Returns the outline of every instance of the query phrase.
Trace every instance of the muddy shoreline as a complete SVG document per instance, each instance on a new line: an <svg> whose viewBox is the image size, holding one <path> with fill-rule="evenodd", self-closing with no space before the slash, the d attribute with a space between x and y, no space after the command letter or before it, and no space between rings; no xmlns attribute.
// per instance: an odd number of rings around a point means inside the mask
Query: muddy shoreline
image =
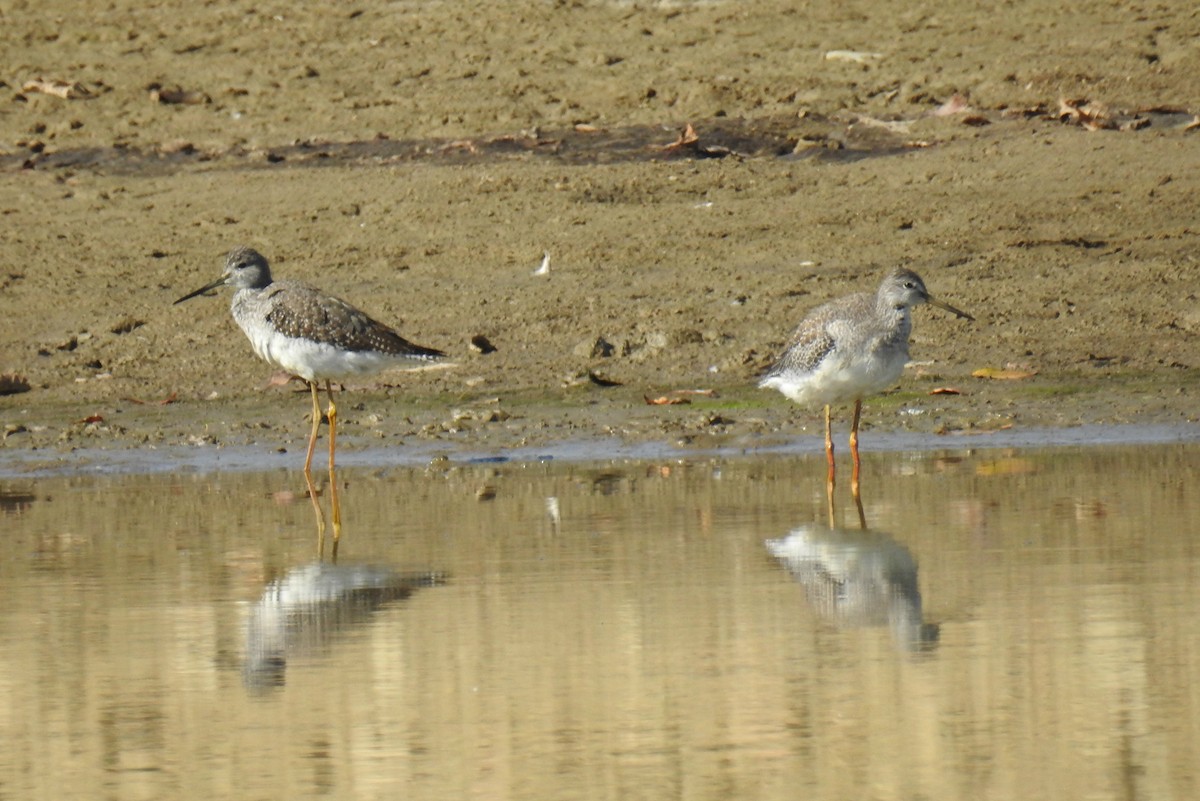
<svg viewBox="0 0 1200 801"><path fill-rule="evenodd" d="M411 440L382 447L363 437L351 438L338 451L339 470L373 471L403 469L455 470L518 467L538 463L621 463L631 461L762 460L810 457L819 473L825 457L819 436L799 437L764 442L753 438L667 442L659 440L630 441L619 438L582 437L525 445L497 444L490 448L472 439L462 442ZM190 473L283 471L299 481L297 463L303 455L303 443L295 443L294 451L261 443L237 445L173 445L139 449L95 447L8 451L0 462L0 480L17 481L59 476L106 476ZM1200 443L1200 428L1186 425L1106 425L964 433L950 436L876 431L862 453L868 462L877 453L923 453L954 460L983 451L1016 451L1022 449L1099 449Z"/></svg>
<svg viewBox="0 0 1200 801"><path fill-rule="evenodd" d="M594 439L684 447L765 447L816 431L820 416L754 387L754 379L808 308L847 292L869 289L895 263L919 270L932 291L978 318L969 326L930 309L918 310L910 367L896 391L866 404L864 449L874 432L948 434L1104 424L1195 426L1200 415L1200 281L1194 199L1200 191L1194 100L1200 93L1200 24L1183 12L1150 17L1100 4L1071 13L1031 1L1000 20L963 3L930 13L902 4L885 16L864 5L827 13L782 4L510 4L477 18L452 5L366 2L336 20L304 8L230 6L180 22L165 10L109 4L82 15L20 5L9 14L0 120L1 374L21 378L30 391L0 396L1 454L208 446L295 449L307 432L306 399L270 379L229 317L227 296L172 308L173 299L216 276L225 251L242 243L264 251L278 275L303 279L354 302L418 342L450 351L455 366L352 385L342 405L349 447L445 446L465 453ZM60 79L63 97L29 85ZM470 345L481 335L497 349L484 355ZM547 253L549 273L533 275Z"/></svg>

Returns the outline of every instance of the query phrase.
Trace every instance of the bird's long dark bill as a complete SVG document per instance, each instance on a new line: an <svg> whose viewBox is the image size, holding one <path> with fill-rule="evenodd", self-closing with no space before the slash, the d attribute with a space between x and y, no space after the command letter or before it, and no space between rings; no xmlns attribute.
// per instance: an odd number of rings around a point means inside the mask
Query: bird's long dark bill
<svg viewBox="0 0 1200 801"><path fill-rule="evenodd" d="M225 278L224 277L204 286L176 300L173 305L176 305L204 293L221 286L225 283Z"/></svg>
<svg viewBox="0 0 1200 801"><path fill-rule="evenodd" d="M963 318L969 320L974 321L975 317L931 296L927 298L927 302L932 305L954 314L958 318Z"/></svg>

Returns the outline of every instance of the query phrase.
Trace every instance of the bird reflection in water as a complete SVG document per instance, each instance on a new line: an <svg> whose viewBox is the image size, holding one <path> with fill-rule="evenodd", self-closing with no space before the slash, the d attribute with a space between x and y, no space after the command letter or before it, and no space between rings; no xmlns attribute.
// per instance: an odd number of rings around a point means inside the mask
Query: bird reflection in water
<svg viewBox="0 0 1200 801"><path fill-rule="evenodd" d="M803 587L810 606L821 619L842 628L888 626L898 648L910 652L927 652L937 648L939 625L924 622L916 559L908 548L885 533L867 530L860 499L855 496L862 530L834 527L832 513L829 526L815 523L798 526L785 537L765 541L766 548Z"/></svg>
<svg viewBox="0 0 1200 801"><path fill-rule="evenodd" d="M247 689L262 691L284 685L288 659L298 655L319 654L328 650L339 636L367 622L373 614L389 603L406 599L418 589L443 584L446 576L432 572L399 573L387 567L372 565L344 565L316 562L292 570L267 586L260 600L251 608L247 623L246 651L243 679Z"/></svg>

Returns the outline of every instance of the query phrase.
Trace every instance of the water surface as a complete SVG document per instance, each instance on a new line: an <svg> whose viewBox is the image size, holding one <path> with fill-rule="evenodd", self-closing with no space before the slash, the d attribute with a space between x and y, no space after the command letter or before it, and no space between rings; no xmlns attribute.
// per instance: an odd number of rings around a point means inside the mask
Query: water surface
<svg viewBox="0 0 1200 801"><path fill-rule="evenodd" d="M0 798L552 798L556 799L1041 798L1200 798L1200 626L1197 622L1199 445L874 453L864 456L863 528L847 488L838 487L831 521L819 455L346 469L342 497L346 533L335 561L317 556L314 521L297 471L18 478L0 480L0 511L7 554L0 564Z"/></svg>

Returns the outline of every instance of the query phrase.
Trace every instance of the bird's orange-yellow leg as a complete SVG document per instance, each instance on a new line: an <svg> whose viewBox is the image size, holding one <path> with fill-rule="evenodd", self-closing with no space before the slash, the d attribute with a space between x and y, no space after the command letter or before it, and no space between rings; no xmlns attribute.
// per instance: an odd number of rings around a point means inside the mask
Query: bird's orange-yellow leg
<svg viewBox="0 0 1200 801"><path fill-rule="evenodd" d="M835 479L835 470L834 447L831 431L831 412L830 405L826 404L824 409L825 417L825 448L826 452L828 469L827 476L827 483L832 489Z"/></svg>
<svg viewBox="0 0 1200 801"><path fill-rule="evenodd" d="M308 382L312 394L313 406L312 416L313 422L304 467L304 477L317 520L319 548L322 546L325 528L325 520L318 498L318 494L313 483L310 469L321 420L318 388L315 382Z"/></svg>
<svg viewBox="0 0 1200 801"><path fill-rule="evenodd" d="M326 389L329 400L326 415L329 426L329 460L328 464L331 501L331 513L334 531L333 536L333 546L335 550L341 534L341 519L335 471L336 418L337 414L331 382L326 379Z"/></svg>
<svg viewBox="0 0 1200 801"><path fill-rule="evenodd" d="M856 498L859 494L860 460L858 445L858 432L860 420L862 403L860 399L855 401L851 431L849 443L853 462L851 490Z"/></svg>

